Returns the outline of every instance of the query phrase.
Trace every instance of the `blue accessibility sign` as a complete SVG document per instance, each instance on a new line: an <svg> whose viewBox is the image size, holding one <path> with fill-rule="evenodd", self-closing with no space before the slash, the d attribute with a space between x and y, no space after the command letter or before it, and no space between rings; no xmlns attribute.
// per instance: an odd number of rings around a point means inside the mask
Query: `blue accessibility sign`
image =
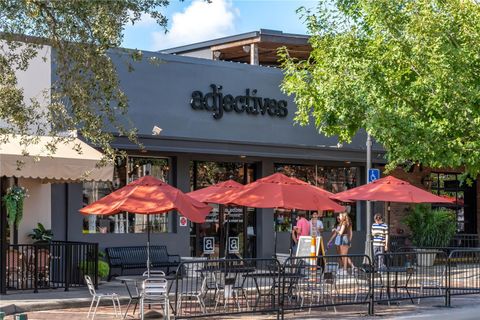
<svg viewBox="0 0 480 320"><path fill-rule="evenodd" d="M368 174L368 183L372 182L379 179L380 177L380 170L378 169L369 169Z"/></svg>

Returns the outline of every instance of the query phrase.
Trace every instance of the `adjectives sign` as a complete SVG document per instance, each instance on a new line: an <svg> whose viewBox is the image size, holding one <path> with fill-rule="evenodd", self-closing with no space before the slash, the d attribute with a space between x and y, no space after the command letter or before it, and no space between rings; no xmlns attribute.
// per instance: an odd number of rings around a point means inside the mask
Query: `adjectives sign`
<svg viewBox="0 0 480 320"><path fill-rule="evenodd" d="M213 118L218 120L222 118L225 113L235 112L236 113L245 113L253 115L263 115L267 114L272 117L284 118L288 115L287 102L286 100L279 100L257 96L258 92L256 89L245 89L245 95L234 96L230 94L225 94L221 91L223 87L211 83L210 87L212 92L204 93L201 91L194 91L191 96L190 106L195 110L204 110L212 112Z"/></svg>

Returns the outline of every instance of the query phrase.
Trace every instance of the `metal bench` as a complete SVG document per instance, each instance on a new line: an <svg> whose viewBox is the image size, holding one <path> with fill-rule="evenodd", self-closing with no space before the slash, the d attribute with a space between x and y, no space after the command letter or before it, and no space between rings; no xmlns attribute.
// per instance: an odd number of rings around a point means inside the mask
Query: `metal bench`
<svg viewBox="0 0 480 320"><path fill-rule="evenodd" d="M106 253L110 268L108 280L112 279L113 273L112 269L120 269L120 275L124 275L124 270L131 269L147 269L146 263L147 261L147 250L146 246L130 246L128 247L112 247L106 248ZM180 255L172 255L168 253L166 246L150 246L150 258L151 268L165 268L168 275L170 272L170 268L176 269L180 263Z"/></svg>

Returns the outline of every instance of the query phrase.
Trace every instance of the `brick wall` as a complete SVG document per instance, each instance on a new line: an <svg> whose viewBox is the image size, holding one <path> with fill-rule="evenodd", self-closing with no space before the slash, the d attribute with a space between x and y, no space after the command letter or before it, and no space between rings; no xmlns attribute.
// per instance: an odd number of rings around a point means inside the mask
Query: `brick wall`
<svg viewBox="0 0 480 320"><path fill-rule="evenodd" d="M395 203L391 203L390 220L390 226L391 234L395 235L408 234L409 232L408 228L402 222L403 219L407 214L410 207L414 206L414 204ZM391 172L390 175L406 181L420 188L430 191L422 182L425 177L429 176L432 170L429 168L423 168L415 165L413 172L406 172L402 169L397 169ZM476 194L477 204L477 233L480 233L480 174L477 178ZM374 212L383 211L385 218L387 215L387 206L376 205L375 208L379 209ZM441 172L458 172L458 170L448 169L442 169Z"/></svg>
<svg viewBox="0 0 480 320"><path fill-rule="evenodd" d="M390 230L391 234L396 235L405 235L409 233L408 227L405 226L402 222L404 218L408 213L409 209L414 206L414 204L404 203L390 203ZM418 166L414 166L413 172L406 172L402 169L397 169L391 172L390 171L390 175L408 182L415 186L423 189L427 189L422 183L424 178L430 175L431 171L429 168L423 168ZM387 217L387 206L384 206L384 216Z"/></svg>
<svg viewBox="0 0 480 320"><path fill-rule="evenodd" d="M477 234L480 233L480 173L477 177L476 195L477 215L476 213L477 221Z"/></svg>

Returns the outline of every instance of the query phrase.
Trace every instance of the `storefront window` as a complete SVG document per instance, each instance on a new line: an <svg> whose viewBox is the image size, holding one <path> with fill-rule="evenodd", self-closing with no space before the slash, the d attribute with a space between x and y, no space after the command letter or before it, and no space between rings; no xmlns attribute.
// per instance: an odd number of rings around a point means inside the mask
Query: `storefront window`
<svg viewBox="0 0 480 320"><path fill-rule="evenodd" d="M275 170L296 178L302 180L331 192L336 193L341 192L357 186L358 167L327 167L315 165L303 165L281 164L275 164ZM292 227L295 223L295 217L296 213L288 210L283 210L277 209L275 212L275 230L278 232L291 232ZM333 212L322 212L322 219L325 230L329 230L334 227L336 220ZM356 207L354 202L346 207L353 224L353 230L356 230ZM306 217L310 220L310 212L306 212Z"/></svg>
<svg viewBox="0 0 480 320"><path fill-rule="evenodd" d="M459 174L453 173L430 173L430 179L432 192L440 196L445 197L453 201L453 204L440 205L443 207L452 212L456 215L457 225L457 232L464 233L466 226L466 222L472 222L471 212L469 202L465 203L465 191L469 187L461 185L459 178ZM467 218L465 214L467 209ZM439 208L439 205L435 206Z"/></svg>
<svg viewBox="0 0 480 320"><path fill-rule="evenodd" d="M114 191L137 179L146 175L151 175L159 179L168 183L170 170L169 159L165 158L156 158L136 157L130 156L125 160L118 160L114 169L114 177L113 182L85 182L83 185L83 204L87 205L96 201ZM169 231L169 213L152 215L146 215L130 213L125 212L113 215L98 216L94 215L89 215L84 218L83 229L83 233L87 234L92 233L145 233L147 230L147 218L150 222L150 232L164 233Z"/></svg>

